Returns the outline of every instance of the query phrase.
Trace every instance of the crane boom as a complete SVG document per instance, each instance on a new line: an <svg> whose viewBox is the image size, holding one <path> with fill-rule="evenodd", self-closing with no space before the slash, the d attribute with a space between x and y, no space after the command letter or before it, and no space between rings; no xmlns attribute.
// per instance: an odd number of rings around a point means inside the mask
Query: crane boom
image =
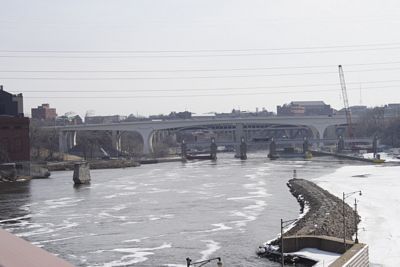
<svg viewBox="0 0 400 267"><path fill-rule="evenodd" d="M347 92L344 75L342 65L340 65L338 66L339 70L339 76L342 90L342 94L344 103L344 107L346 116L346 120L348 125L348 131L349 137L353 137L352 130L352 121L351 116L348 99Z"/></svg>

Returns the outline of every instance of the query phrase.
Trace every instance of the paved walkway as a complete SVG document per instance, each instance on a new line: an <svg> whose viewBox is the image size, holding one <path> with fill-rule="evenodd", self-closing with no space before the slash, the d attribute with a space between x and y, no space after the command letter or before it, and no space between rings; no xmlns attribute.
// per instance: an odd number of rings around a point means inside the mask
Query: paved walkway
<svg viewBox="0 0 400 267"><path fill-rule="evenodd" d="M0 267L72 267L74 266L48 252L31 244L28 242L11 234L4 230L0 229Z"/></svg>

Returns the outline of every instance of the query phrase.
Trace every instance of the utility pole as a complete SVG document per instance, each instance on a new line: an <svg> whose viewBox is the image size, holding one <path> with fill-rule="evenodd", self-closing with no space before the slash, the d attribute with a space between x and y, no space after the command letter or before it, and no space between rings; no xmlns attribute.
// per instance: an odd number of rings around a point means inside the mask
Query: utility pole
<svg viewBox="0 0 400 267"><path fill-rule="evenodd" d="M343 191L343 239L344 251L345 253L347 249L346 246L346 228L345 215L346 217L345 212L345 194Z"/></svg>
<svg viewBox="0 0 400 267"><path fill-rule="evenodd" d="M283 219L281 219L281 261L282 267L284 266L284 250L283 235Z"/></svg>
<svg viewBox="0 0 400 267"><path fill-rule="evenodd" d="M354 214L355 230L355 243L357 244L359 243L358 236L358 230L357 215L357 199L355 198L354 206L355 208Z"/></svg>
<svg viewBox="0 0 400 267"><path fill-rule="evenodd" d="M359 191L356 191L348 193L343 192L342 200L343 204L343 239L344 251L345 253L347 249L346 244L346 224L345 215L346 217L345 210L345 199L357 193L361 196L362 194L361 190L357 190ZM358 243L357 228L356 229L356 243ZM356 216L356 212L356 210L354 215ZM355 206L355 210L356 208L358 206ZM356 217L353 219L355 219L356 222L356 218Z"/></svg>

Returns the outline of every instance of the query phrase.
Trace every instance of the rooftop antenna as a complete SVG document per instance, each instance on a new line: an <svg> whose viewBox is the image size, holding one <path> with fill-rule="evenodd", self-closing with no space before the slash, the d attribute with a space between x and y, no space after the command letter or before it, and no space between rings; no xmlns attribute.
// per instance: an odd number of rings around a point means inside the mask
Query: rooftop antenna
<svg viewBox="0 0 400 267"><path fill-rule="evenodd" d="M360 81L359 92L360 102L360 106L362 106L362 84Z"/></svg>

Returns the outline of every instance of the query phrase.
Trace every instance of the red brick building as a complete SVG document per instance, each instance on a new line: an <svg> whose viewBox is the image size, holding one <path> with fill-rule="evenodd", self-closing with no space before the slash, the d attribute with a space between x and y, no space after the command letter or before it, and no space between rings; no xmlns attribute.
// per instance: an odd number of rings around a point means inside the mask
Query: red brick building
<svg viewBox="0 0 400 267"><path fill-rule="evenodd" d="M2 116L0 114L0 147L6 154L9 160L13 162L17 161L30 161L30 150L29 127L29 118L22 117Z"/></svg>
<svg viewBox="0 0 400 267"><path fill-rule="evenodd" d="M48 104L41 104L43 105L36 107L38 108L33 108L31 109L32 119L45 120L54 120L57 116L56 109L54 108L50 108L50 105Z"/></svg>

